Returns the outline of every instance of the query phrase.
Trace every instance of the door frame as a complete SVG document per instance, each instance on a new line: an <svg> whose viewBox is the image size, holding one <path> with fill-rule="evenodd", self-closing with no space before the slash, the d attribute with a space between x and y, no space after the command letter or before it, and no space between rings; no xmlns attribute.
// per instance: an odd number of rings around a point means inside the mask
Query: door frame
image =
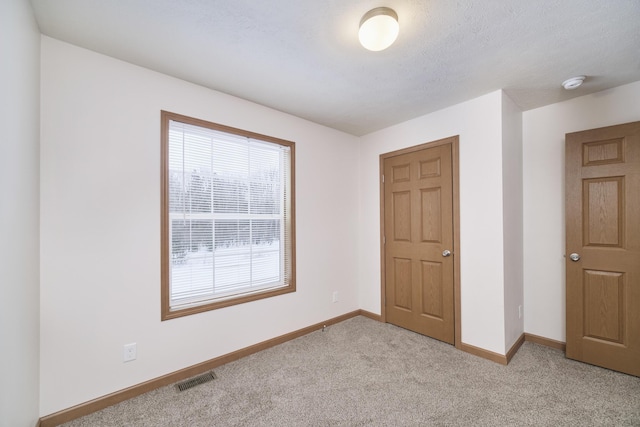
<svg viewBox="0 0 640 427"><path fill-rule="evenodd" d="M454 337L455 347L460 349L462 345L461 338L461 310L460 287L460 230L459 175L459 135L457 135L414 146L405 148L391 152L380 154L379 160L380 206L380 222L381 288L380 300L381 308L381 321L387 323L385 300L386 290L385 245L384 241L385 231L385 197L383 177L384 173L384 161L389 158L443 145L451 145L452 173L452 179L453 245L452 252L454 264Z"/></svg>

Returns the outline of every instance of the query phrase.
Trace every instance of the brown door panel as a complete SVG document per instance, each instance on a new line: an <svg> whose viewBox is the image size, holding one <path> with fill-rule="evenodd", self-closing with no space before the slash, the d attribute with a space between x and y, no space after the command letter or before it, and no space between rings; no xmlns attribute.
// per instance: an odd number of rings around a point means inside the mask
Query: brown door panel
<svg viewBox="0 0 640 427"><path fill-rule="evenodd" d="M386 316L388 322L449 343L454 343L454 269L453 256L443 257L442 253L445 249L453 252L452 144L444 144L387 158L384 162L385 185L384 189L385 275Z"/></svg>
<svg viewBox="0 0 640 427"><path fill-rule="evenodd" d="M640 122L574 133L566 135L566 251L567 357L626 373L640 376ZM579 254L579 259L572 259L571 254Z"/></svg>

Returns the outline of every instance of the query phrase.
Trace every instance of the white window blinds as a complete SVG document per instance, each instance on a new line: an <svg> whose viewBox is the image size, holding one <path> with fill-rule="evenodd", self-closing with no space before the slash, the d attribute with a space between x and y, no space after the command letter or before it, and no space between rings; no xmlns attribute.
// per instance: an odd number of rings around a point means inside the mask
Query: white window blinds
<svg viewBox="0 0 640 427"><path fill-rule="evenodd" d="M291 168L290 147L221 131L170 120L168 132L168 216L170 256L169 293L170 308L174 310L287 286L291 277Z"/></svg>

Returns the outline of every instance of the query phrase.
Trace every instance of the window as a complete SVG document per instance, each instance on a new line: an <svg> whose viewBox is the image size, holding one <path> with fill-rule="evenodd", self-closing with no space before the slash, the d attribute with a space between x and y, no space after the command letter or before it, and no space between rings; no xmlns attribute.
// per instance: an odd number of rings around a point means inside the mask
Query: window
<svg viewBox="0 0 640 427"><path fill-rule="evenodd" d="M162 129L162 222L161 244L162 320L232 305L295 291L294 153L295 143L162 111L161 115Z"/></svg>

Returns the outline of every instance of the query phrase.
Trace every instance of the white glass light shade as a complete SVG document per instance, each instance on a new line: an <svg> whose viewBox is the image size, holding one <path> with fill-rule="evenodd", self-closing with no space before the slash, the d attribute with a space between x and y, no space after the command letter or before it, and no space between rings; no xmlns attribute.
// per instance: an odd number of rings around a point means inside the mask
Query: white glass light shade
<svg viewBox="0 0 640 427"><path fill-rule="evenodd" d="M397 38L399 31L399 27L397 15L392 9L384 7L380 7L371 10L364 15L360 23L359 36L360 43L367 49L373 51L380 51L389 47Z"/></svg>

